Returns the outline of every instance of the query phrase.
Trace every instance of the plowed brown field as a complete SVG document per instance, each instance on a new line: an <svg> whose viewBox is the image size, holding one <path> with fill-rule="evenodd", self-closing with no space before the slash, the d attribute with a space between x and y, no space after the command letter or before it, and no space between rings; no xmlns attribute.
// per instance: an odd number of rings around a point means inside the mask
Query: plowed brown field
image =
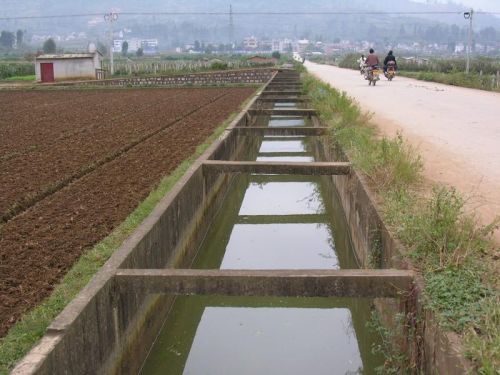
<svg viewBox="0 0 500 375"><path fill-rule="evenodd" d="M8 329L22 314L45 298L83 252L101 240L129 215L163 177L168 174L183 160L193 154L197 146L203 142L221 122L238 109L239 105L253 93L253 88L102 90L79 92L0 92L0 212L3 222L0 232L0 337L4 336Z"/></svg>

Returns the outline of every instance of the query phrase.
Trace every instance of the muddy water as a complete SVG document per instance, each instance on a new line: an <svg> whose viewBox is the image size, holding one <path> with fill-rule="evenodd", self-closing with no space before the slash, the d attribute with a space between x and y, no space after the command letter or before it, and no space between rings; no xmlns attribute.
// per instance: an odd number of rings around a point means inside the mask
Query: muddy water
<svg viewBox="0 0 500 375"><path fill-rule="evenodd" d="M314 298L274 298L199 296L188 296L178 298L143 368L142 374L336 374L373 373L373 369L381 364L381 359L370 351L377 338L364 327L370 316L370 301L362 299ZM320 177L243 174L237 176L194 261L193 268L208 269L339 269L359 268L352 250L340 206L325 193ZM252 160L285 161L314 161L312 139L305 137L264 137L257 152L248 157ZM306 126L304 119L271 117L268 126Z"/></svg>

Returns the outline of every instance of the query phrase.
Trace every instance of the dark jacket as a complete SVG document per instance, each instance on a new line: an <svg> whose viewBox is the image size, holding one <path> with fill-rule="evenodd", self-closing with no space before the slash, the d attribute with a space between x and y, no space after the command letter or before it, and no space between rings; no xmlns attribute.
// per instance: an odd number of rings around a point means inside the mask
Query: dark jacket
<svg viewBox="0 0 500 375"><path fill-rule="evenodd" d="M387 56L384 61L384 65L387 66L387 65L390 61L394 61L396 64L396 59L394 55L390 54L388 55Z"/></svg>

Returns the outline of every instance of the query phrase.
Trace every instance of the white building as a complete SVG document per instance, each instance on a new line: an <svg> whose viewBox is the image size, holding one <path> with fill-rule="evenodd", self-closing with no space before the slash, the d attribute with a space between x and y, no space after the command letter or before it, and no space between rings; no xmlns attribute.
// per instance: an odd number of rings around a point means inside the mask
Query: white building
<svg viewBox="0 0 500 375"><path fill-rule="evenodd" d="M304 53L306 49L309 45L310 44L309 40L305 39L304 39L297 41L298 48L298 52L300 53Z"/></svg>
<svg viewBox="0 0 500 375"><path fill-rule="evenodd" d="M155 54L158 52L158 48L159 44L158 39L146 39L133 38L129 39L117 39L113 41L113 52L118 53L122 53L122 46L124 41L127 41L128 45L128 52L133 53L137 52L138 48L142 48L145 54Z"/></svg>
<svg viewBox="0 0 500 375"><path fill-rule="evenodd" d="M141 41L141 47L143 50L144 54L148 55L152 55L158 53L158 48L159 44L157 39L144 39L142 40Z"/></svg>
<svg viewBox="0 0 500 375"><path fill-rule="evenodd" d="M281 53L287 52L291 50L292 48L292 41L288 39L283 39L281 40L273 40L272 43L272 51L277 51Z"/></svg>
<svg viewBox="0 0 500 375"><path fill-rule="evenodd" d="M113 41L113 52L116 53L120 53L122 52L122 48L124 40L122 39L118 39Z"/></svg>
<svg viewBox="0 0 500 375"><path fill-rule="evenodd" d="M36 57L35 64L35 68L36 80L39 82L48 83L57 81L72 80L97 79L99 78L100 71L102 71L102 55L97 51L91 53L65 54L47 54Z"/></svg>
<svg viewBox="0 0 500 375"><path fill-rule="evenodd" d="M129 39L118 39L113 41L113 52L117 53L121 53L122 51L122 46L124 41L127 41L128 45L128 52L134 53L135 52L140 48L142 47L142 40L137 38L133 38Z"/></svg>
<svg viewBox="0 0 500 375"><path fill-rule="evenodd" d="M258 47L258 39L254 36L249 36L251 37L246 37L243 42L244 48L249 49L257 49Z"/></svg>

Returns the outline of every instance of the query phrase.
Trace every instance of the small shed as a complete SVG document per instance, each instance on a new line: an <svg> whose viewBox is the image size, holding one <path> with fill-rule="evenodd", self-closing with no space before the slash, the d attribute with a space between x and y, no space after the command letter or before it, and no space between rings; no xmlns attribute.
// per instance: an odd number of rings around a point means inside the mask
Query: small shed
<svg viewBox="0 0 500 375"><path fill-rule="evenodd" d="M36 57L35 66L36 81L46 83L65 80L74 80L97 79L101 78L102 72L102 54L98 51L88 53L62 54L44 54Z"/></svg>

